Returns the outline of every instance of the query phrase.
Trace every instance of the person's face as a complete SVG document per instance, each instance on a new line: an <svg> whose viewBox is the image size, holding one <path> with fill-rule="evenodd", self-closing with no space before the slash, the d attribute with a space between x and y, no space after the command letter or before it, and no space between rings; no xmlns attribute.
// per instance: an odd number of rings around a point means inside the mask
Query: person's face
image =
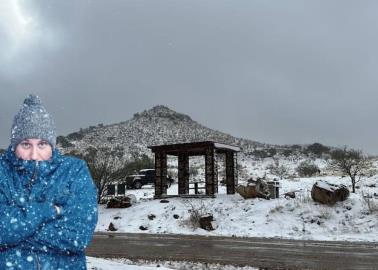
<svg viewBox="0 0 378 270"><path fill-rule="evenodd" d="M15 153L18 158L25 160L30 160L41 161L48 160L51 158L52 154L52 149L51 145L47 142L43 140L39 139L27 139L22 141L16 146Z"/></svg>

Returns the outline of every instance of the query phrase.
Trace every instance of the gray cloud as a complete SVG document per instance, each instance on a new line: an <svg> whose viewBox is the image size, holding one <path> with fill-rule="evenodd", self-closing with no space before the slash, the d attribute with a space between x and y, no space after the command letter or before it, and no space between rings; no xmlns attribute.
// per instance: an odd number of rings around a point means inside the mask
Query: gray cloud
<svg viewBox="0 0 378 270"><path fill-rule="evenodd" d="M332 145L349 145L374 154L378 153L378 144L374 138L378 130L375 124L377 89L377 52L378 4L374 1L221 1L171 1L167 0L153 1L72 1L19 1L22 12L33 22L17 35L11 35L14 16L0 19L0 60L5 64L0 66L0 122L0 143L4 148L8 143L11 120L28 92L38 93L54 116L62 135L93 124L125 121L135 113L159 104L164 104L180 112L187 113L194 119L210 127L238 136L265 142L281 144L319 142ZM22 46L14 48L18 38Z"/></svg>

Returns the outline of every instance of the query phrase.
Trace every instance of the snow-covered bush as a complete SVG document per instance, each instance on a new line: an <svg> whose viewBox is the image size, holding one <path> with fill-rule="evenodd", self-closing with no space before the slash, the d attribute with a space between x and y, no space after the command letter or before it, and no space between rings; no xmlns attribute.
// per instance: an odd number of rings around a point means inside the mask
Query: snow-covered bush
<svg viewBox="0 0 378 270"><path fill-rule="evenodd" d="M319 167L317 165L310 161L306 160L306 161L301 162L296 169L296 171L300 177L309 177L313 176L320 171Z"/></svg>
<svg viewBox="0 0 378 270"><path fill-rule="evenodd" d="M270 173L277 176L281 179L282 179L288 176L289 172L287 167L281 164L281 166L278 159L276 159L272 165L271 163L268 167L267 165L267 169L269 169Z"/></svg>
<svg viewBox="0 0 378 270"><path fill-rule="evenodd" d="M314 202L313 201L311 197L311 193L307 191L303 192L301 192L296 195L295 202L299 208L301 206L304 204L310 203Z"/></svg>
<svg viewBox="0 0 378 270"><path fill-rule="evenodd" d="M322 155L327 154L330 152L330 148L319 143L315 143L306 147L305 152L310 153L317 156L317 157L321 157Z"/></svg>

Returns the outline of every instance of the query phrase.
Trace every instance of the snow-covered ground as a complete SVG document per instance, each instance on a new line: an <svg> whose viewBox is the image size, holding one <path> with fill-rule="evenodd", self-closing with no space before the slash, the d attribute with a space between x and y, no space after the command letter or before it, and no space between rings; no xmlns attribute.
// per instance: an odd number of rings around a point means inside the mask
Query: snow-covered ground
<svg viewBox="0 0 378 270"><path fill-rule="evenodd" d="M99 205L99 220L96 231L107 231L110 221L120 232L141 233L168 233L229 236L252 237L273 237L297 239L330 240L365 241L378 241L378 210L370 209L367 200L362 197L362 193L367 194L378 194L378 188L367 186L374 186L378 181L378 177L373 177L365 180L356 194L351 193L350 197L345 201L339 202L334 206L321 205L312 201L310 193L313 184L318 180L323 179L332 183L349 185L349 179L330 176L326 177L303 178L281 181L280 198L271 200L259 199L243 199L239 194L227 195L223 186L219 186L219 193L216 198L196 199L170 198L168 203L162 203L158 200L153 200L154 189L149 185L140 190L133 190L127 191L137 197L137 203L130 208L120 209L106 209L104 205ZM190 212L193 208L213 215L215 219L213 225L216 229L210 232L199 228L193 228L189 222ZM297 191L294 199L284 198L282 194L289 191ZM168 194L177 194L177 184L168 189ZM378 200L373 198L370 202L370 207L378 204ZM140 230L141 225L147 230Z"/></svg>
<svg viewBox="0 0 378 270"><path fill-rule="evenodd" d="M346 177L325 175L316 177L300 178L289 176L280 181L280 195L278 199L250 199L246 200L238 194L227 196L225 186L219 186L219 194L214 198L193 199L175 198L170 198L165 203L153 199L154 191L153 186L145 186L139 190L128 190L127 193L135 195L136 203L129 208L121 209L106 209L104 205L99 205L99 220L96 230L100 232L107 231L111 222L118 232L139 233L160 233L189 234L221 236L259 237L335 241L378 241L378 175L362 179L355 194L351 193L348 199L333 206L322 205L313 201L311 197L311 189L314 183L319 180L324 180L334 184L344 184L350 188L350 179ZM249 162L241 165L245 175L256 177L265 175L269 178L275 177L267 169L274 161L266 160L262 162ZM208 231L195 227L190 220L190 214L193 210L214 215L213 226L216 230ZM297 161L288 162L280 161L280 165L288 167L289 175L293 174ZM168 195L178 194L177 182L168 189ZM296 198L285 198L282 194L295 190ZM196 269L180 266L164 265L160 266L176 269ZM324 161L320 160L315 163L325 172L326 168ZM239 183L243 184L243 179L239 179ZM121 268L125 269L140 269L138 268ZM109 269L100 267L95 269Z"/></svg>
<svg viewBox="0 0 378 270"><path fill-rule="evenodd" d="M143 261L140 261L136 263L126 259L104 259L91 257L87 257L87 266L88 270L155 270L153 269L166 270L178 269L183 270L258 270L257 268L245 266L246 267L239 267L228 265L210 264L206 264L186 262L161 262L155 263Z"/></svg>
<svg viewBox="0 0 378 270"><path fill-rule="evenodd" d="M168 268L155 266L140 266L133 264L130 262L118 262L115 260L103 259L101 258L87 257L87 266L88 270L151 270L156 269L165 270L169 270Z"/></svg>

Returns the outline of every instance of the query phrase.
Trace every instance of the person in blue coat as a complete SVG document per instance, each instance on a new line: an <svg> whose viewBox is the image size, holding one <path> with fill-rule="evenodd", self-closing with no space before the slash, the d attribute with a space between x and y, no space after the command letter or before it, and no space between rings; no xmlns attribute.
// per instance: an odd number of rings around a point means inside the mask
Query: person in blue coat
<svg viewBox="0 0 378 270"><path fill-rule="evenodd" d="M11 270L16 269L31 270L35 269L48 270L77 270L86 269L86 259L84 250L90 242L97 222L97 192L86 163L82 160L76 158L61 155L56 148L56 132L53 120L37 96L29 95L14 119L11 136L11 143L6 152L0 156L0 270Z"/></svg>

